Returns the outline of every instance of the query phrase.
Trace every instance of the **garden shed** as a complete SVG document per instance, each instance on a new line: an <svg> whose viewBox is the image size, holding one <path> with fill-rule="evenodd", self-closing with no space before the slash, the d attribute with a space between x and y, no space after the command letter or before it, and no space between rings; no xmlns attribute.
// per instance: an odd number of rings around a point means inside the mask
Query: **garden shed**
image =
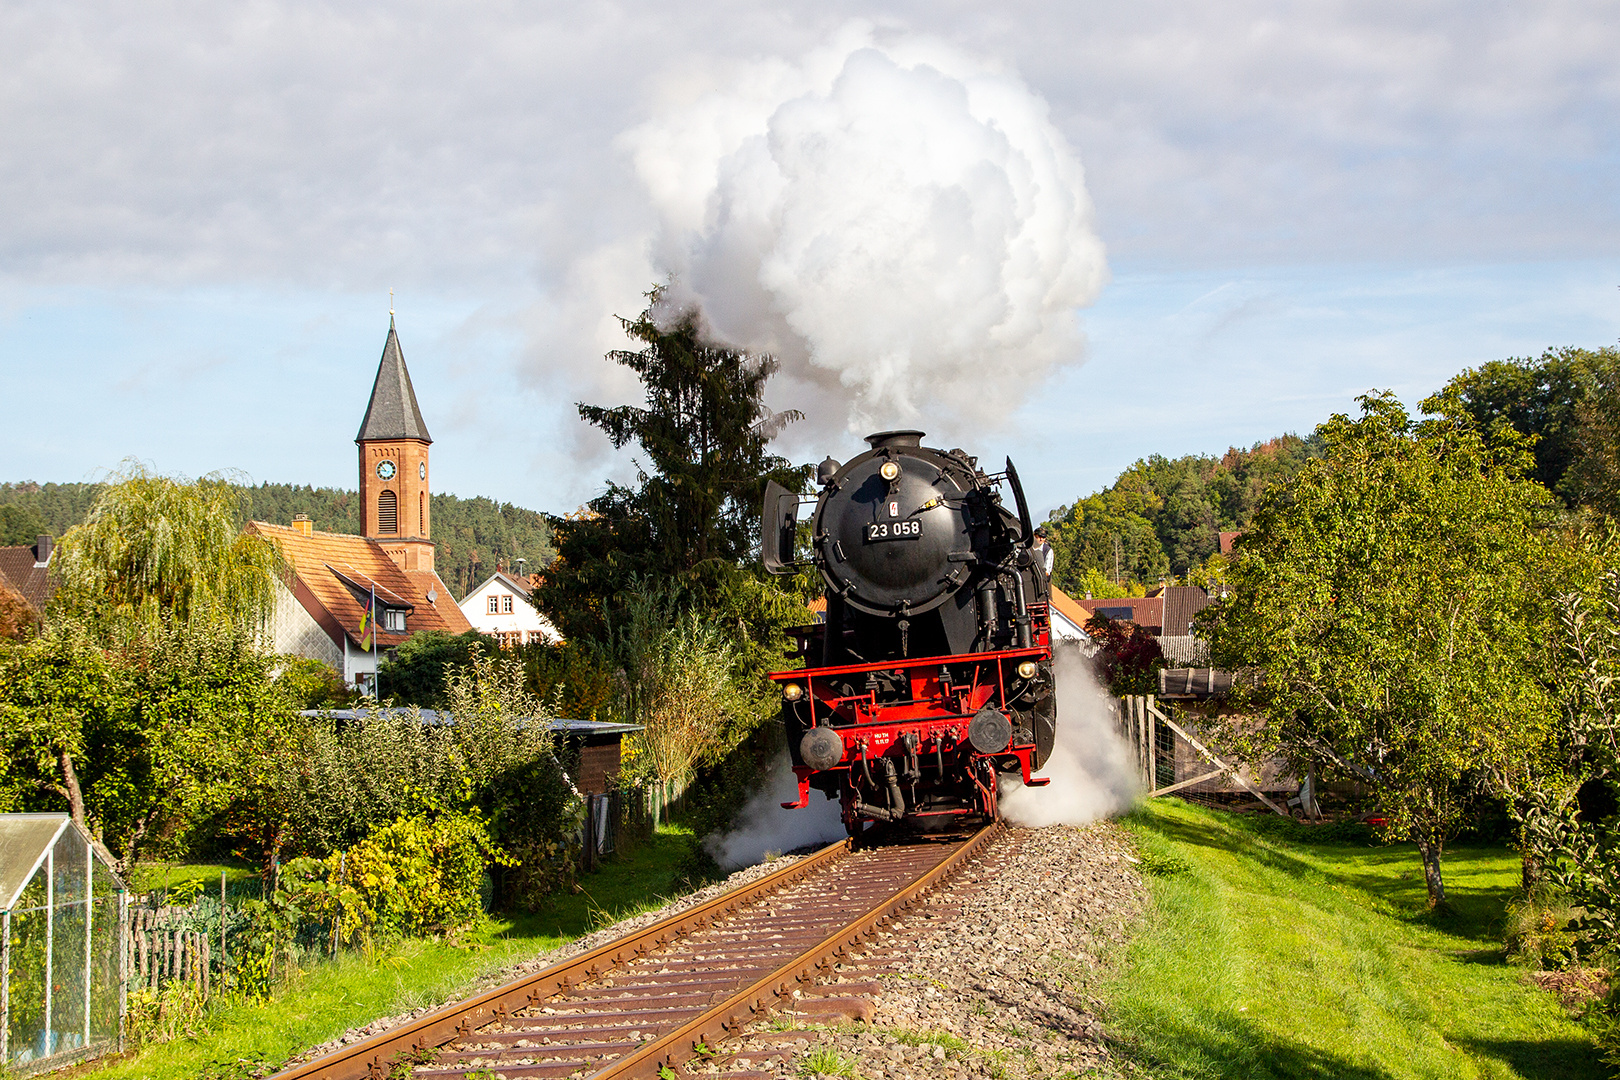
<svg viewBox="0 0 1620 1080"><path fill-rule="evenodd" d="M122 931L126 889L89 835L66 814L0 814L0 1074L24 1076L118 1050L121 1041L124 1003Z"/></svg>

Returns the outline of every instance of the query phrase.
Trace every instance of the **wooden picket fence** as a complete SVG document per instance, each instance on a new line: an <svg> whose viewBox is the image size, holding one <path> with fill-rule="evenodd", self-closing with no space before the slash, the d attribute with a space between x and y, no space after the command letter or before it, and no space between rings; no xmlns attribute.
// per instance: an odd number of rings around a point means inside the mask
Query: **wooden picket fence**
<svg viewBox="0 0 1620 1080"><path fill-rule="evenodd" d="M212 988L211 970L215 962L215 947L210 935L197 931L178 929L175 923L188 914L188 910L171 907L132 907L126 929L127 968L131 988L158 988L165 983L177 980L198 986L206 996Z"/></svg>

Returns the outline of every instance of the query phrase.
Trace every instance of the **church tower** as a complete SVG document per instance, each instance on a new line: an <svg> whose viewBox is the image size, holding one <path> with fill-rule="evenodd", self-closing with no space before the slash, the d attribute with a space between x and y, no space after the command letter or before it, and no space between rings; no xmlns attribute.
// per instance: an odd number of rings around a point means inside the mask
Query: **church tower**
<svg viewBox="0 0 1620 1080"><path fill-rule="evenodd" d="M390 327L367 409L355 441L359 447L361 518L361 534L378 542L404 571L434 571L434 546L430 539L429 450L431 440L418 405L390 313Z"/></svg>

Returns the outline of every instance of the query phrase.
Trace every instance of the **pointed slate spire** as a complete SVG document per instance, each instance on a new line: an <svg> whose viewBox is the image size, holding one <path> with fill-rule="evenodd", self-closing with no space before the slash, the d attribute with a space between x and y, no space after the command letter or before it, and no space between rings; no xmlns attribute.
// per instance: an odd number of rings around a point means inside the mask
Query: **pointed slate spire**
<svg viewBox="0 0 1620 1080"><path fill-rule="evenodd" d="M431 439L420 411L403 357L391 315L390 326L368 406L356 439L357 443L371 440L412 439L430 443Z"/></svg>

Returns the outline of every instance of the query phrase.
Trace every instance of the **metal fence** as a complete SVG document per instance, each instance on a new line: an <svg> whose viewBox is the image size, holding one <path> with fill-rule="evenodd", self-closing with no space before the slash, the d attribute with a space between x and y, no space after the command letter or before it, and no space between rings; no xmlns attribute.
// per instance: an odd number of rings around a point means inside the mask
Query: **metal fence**
<svg viewBox="0 0 1620 1080"><path fill-rule="evenodd" d="M643 787L624 787L601 794L585 796L585 812L579 836L581 871L595 871L604 857L651 837L662 805L655 792Z"/></svg>

